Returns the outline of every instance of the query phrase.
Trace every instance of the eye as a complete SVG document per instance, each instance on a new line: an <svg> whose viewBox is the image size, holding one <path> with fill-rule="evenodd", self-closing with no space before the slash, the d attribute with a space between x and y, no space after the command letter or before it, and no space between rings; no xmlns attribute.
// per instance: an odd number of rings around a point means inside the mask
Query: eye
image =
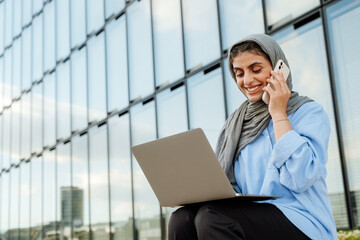
<svg viewBox="0 0 360 240"><path fill-rule="evenodd" d="M256 67L251 70L255 73L260 73L262 69L261 67Z"/></svg>
<svg viewBox="0 0 360 240"><path fill-rule="evenodd" d="M243 73L242 72L239 72L235 73L236 77L243 77Z"/></svg>

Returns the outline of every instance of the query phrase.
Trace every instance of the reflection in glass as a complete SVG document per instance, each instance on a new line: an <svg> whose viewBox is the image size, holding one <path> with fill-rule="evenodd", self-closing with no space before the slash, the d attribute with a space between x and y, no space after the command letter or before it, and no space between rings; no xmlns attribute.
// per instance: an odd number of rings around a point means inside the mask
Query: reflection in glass
<svg viewBox="0 0 360 240"><path fill-rule="evenodd" d="M0 221L1 223L0 228L1 226L0 233L3 238L8 238L9 221L9 217L10 211L9 212L10 202L10 194L9 196L10 190L10 176L9 172L3 172L0 179L1 179L1 191L2 199L1 197L0 216Z"/></svg>
<svg viewBox="0 0 360 240"><path fill-rule="evenodd" d="M44 107L44 114L43 118L44 124L44 146L53 146L56 142L56 98L55 77L55 73L53 73L49 75L45 75L43 82L44 86L44 97L43 95L44 101L43 100Z"/></svg>
<svg viewBox="0 0 360 240"><path fill-rule="evenodd" d="M3 113L3 137L2 142L3 140L2 164L3 168L7 169L10 168L11 162L11 148L10 150L11 144L11 110L9 107L8 109L4 109L2 115Z"/></svg>
<svg viewBox="0 0 360 240"><path fill-rule="evenodd" d="M161 138L181 132L188 130L187 116L185 86L181 86L175 89L169 89L162 92L157 95L157 104L158 134L159 138ZM167 230L169 219L172 213L177 209L175 208L167 208L163 207L162 210L163 218L165 221L165 239L168 239L168 230Z"/></svg>
<svg viewBox="0 0 360 240"><path fill-rule="evenodd" d="M20 39L16 39L13 43L13 47L12 45L13 50L13 54L12 61L13 59L12 66L13 66L12 71L12 99L14 99L18 98L21 94L21 43Z"/></svg>
<svg viewBox="0 0 360 240"><path fill-rule="evenodd" d="M291 68L294 90L299 92L299 94L308 96L323 106L329 118L331 130L336 129L332 100L331 88L328 71L323 31L321 19L317 19L295 30L291 27L285 29L274 36L285 52L290 64ZM348 227L344 190L343 186L337 137L336 131L331 131L329 146L327 168L328 174L326 179L330 198L333 205L333 213L337 227ZM302 46L301 49L294 46Z"/></svg>
<svg viewBox="0 0 360 240"><path fill-rule="evenodd" d="M22 5L22 26L26 26L32 19L32 5L31 7L32 1L23 1L23 0L21 1Z"/></svg>
<svg viewBox="0 0 360 240"><path fill-rule="evenodd" d="M127 55L126 34L126 18L124 14L123 16L110 22L106 27L106 35L107 73L107 86L108 108L108 112L121 109L126 107L129 104L128 87Z"/></svg>
<svg viewBox="0 0 360 240"><path fill-rule="evenodd" d="M112 14L116 14L122 10L125 6L125 0L105 0L105 4L106 18L109 18Z"/></svg>
<svg viewBox="0 0 360 240"><path fill-rule="evenodd" d="M82 44L86 39L86 21L85 16L86 18L86 13L85 0L78 0L74 1L70 1L70 12L71 25L70 23L71 29L71 48L73 48L78 45Z"/></svg>
<svg viewBox="0 0 360 240"><path fill-rule="evenodd" d="M228 60L226 57L223 62L224 66L225 84L226 94L226 98L228 115L229 115L233 112L247 99L245 96L238 87L235 81L231 76L228 65Z"/></svg>
<svg viewBox="0 0 360 240"><path fill-rule="evenodd" d="M21 108L20 101L14 101L11 108L12 113L11 126L12 124L11 131L11 163L18 164L20 161L20 132Z"/></svg>
<svg viewBox="0 0 360 240"><path fill-rule="evenodd" d="M120 117L116 115L108 120L109 129L109 147L110 191L111 201L110 206L111 212L111 231L114 239L133 239L133 227L132 204L131 173L130 135L129 120L129 114L125 114Z"/></svg>
<svg viewBox="0 0 360 240"><path fill-rule="evenodd" d="M189 70L199 66L199 65L204 66L220 57L219 29L218 25L217 2L216 0L200 0L196 1L188 0L183 0L184 29L184 33L186 64L186 69Z"/></svg>
<svg viewBox="0 0 360 240"><path fill-rule="evenodd" d="M5 47L11 45L12 41L12 34L13 30L12 25L13 3L13 1L7 0L8 1L4 1L5 5L4 20L5 25L4 38Z"/></svg>
<svg viewBox="0 0 360 240"><path fill-rule="evenodd" d="M127 9L128 29L128 43L130 87L130 100L133 100L139 97L144 97L153 92L154 88L153 75L152 46L151 27L150 1L134 1Z"/></svg>
<svg viewBox="0 0 360 240"><path fill-rule="evenodd" d="M20 165L20 207L19 212L21 213L20 215L19 224L20 232L19 234L22 239L29 239L30 237L30 230L29 232L30 226L30 201L31 193L30 184L31 180L30 175L30 163L28 162L22 162Z"/></svg>
<svg viewBox="0 0 360 240"><path fill-rule="evenodd" d="M71 107L72 127L72 131L80 130L86 128L88 119L87 118L87 78L86 57L86 46L81 49L72 53L71 58L71 97L72 103Z"/></svg>
<svg viewBox="0 0 360 240"><path fill-rule="evenodd" d="M30 144L31 142L31 137L30 133L31 129L31 94L29 91L28 93L24 93L21 98L21 152L21 156L20 154L21 159L29 159L31 154Z"/></svg>
<svg viewBox="0 0 360 240"><path fill-rule="evenodd" d="M4 57L0 57L0 94L3 95L4 89L4 64L3 66L4 61ZM0 97L0 113L3 109L3 97Z"/></svg>
<svg viewBox="0 0 360 240"><path fill-rule="evenodd" d="M31 239L36 239L41 235L42 221L42 210L43 212L42 205L42 183L43 163L42 156L34 157L36 156L32 157L30 162L31 166L31 186L30 190L31 196L31 210L30 214L31 218L31 227L30 231Z"/></svg>
<svg viewBox="0 0 360 240"><path fill-rule="evenodd" d="M70 52L70 23L69 25L70 19L70 10L69 8L70 2L81 2L79 1L72 1L56 0L56 34L57 38L56 45L57 43L56 52L56 56L57 60L63 59L64 58L68 56ZM77 19L75 19L72 24L76 24L74 23ZM71 3L75 5L77 3Z"/></svg>
<svg viewBox="0 0 360 240"><path fill-rule="evenodd" d="M43 210L44 208L43 215L43 236L46 240L51 237L56 229L55 223L56 221L56 157L55 150L50 151L49 149L45 149L43 153Z"/></svg>
<svg viewBox="0 0 360 240"><path fill-rule="evenodd" d="M17 167L13 167L9 173L10 175L11 181L10 179L11 184L10 193L10 212L9 217L10 215L9 223L9 227L11 230L11 239L17 239L19 234L19 216L20 214L19 209L20 205L19 190L19 179L20 181L19 168Z"/></svg>
<svg viewBox="0 0 360 240"><path fill-rule="evenodd" d="M32 37L33 41L32 42L32 81L37 81L41 79L43 74L43 18L42 14L41 14L33 18L32 25L33 32Z"/></svg>
<svg viewBox="0 0 360 240"><path fill-rule="evenodd" d="M295 4L289 4L281 0L265 0L267 23L270 28L274 28L279 26L295 18L317 6L321 4L319 0L304 0Z"/></svg>
<svg viewBox="0 0 360 240"><path fill-rule="evenodd" d="M135 221L135 230L138 234L139 239L146 239L151 237L153 239L161 239L160 214L160 207L157 199L151 187L133 155L132 161L133 169L133 181ZM136 145L156 139L155 107L154 101L150 101L145 104L140 103L131 108L130 112L131 116L131 132L132 146Z"/></svg>
<svg viewBox="0 0 360 240"><path fill-rule="evenodd" d="M42 150L43 140L42 142L42 137L43 115L43 82L41 82L34 85L31 92L32 96L32 110L31 108L32 116L31 122L32 128L32 133L31 152L34 153L40 153Z"/></svg>
<svg viewBox="0 0 360 240"><path fill-rule="evenodd" d="M42 8L43 4L43 0L32 0L32 14L34 15L39 12Z"/></svg>
<svg viewBox="0 0 360 240"><path fill-rule="evenodd" d="M73 237L79 239L83 238L88 239L89 237L89 193L88 154L88 137L87 132L81 136L78 135L72 138L72 185L71 189L72 199L72 207L73 213L72 218L73 230Z"/></svg>
<svg viewBox="0 0 360 240"><path fill-rule="evenodd" d="M87 7L86 6L87 12L87 33L90 34L91 32L99 30L103 25L104 23L104 0L88 0L86 1Z"/></svg>
<svg viewBox="0 0 360 240"><path fill-rule="evenodd" d="M22 0L13 0L13 37L14 37L18 36L21 32L22 28L22 21L21 23L22 15Z"/></svg>
<svg viewBox="0 0 360 240"><path fill-rule="evenodd" d="M90 204L91 206L90 211L91 227L92 239L108 239L110 234L106 231L109 227L109 207L108 176L108 162L107 139L107 124L102 124L104 125L92 127L89 131L89 150L90 188Z"/></svg>
<svg viewBox="0 0 360 240"><path fill-rule="evenodd" d="M57 74L56 79L57 77L56 83L57 89L57 139L65 139L71 135L70 122L71 121L70 116L70 61L67 61L57 66Z"/></svg>
<svg viewBox="0 0 360 240"><path fill-rule="evenodd" d="M105 62L105 50L104 31L98 35L91 38L88 42L88 69L89 99L89 122L100 120L106 117L107 114L106 109L106 95Z"/></svg>
<svg viewBox="0 0 360 240"><path fill-rule="evenodd" d="M358 67L360 63L360 47L359 49L360 34L358 23L360 20L360 1L342 1L332 5L326 10L329 29L331 53L334 69L334 75L336 88L337 100L340 117L340 124L343 140L344 151L348 174L351 194L351 199L353 202L355 217L355 225L360 227L360 179L359 175L360 165L359 157L360 131L359 123L360 113L360 109L357 105L360 101L360 97L357 93L360 89L359 81L354 80L354 76L359 76L360 70Z"/></svg>
<svg viewBox="0 0 360 240"><path fill-rule="evenodd" d="M184 68L183 43L182 38L181 15L181 10L180 1L176 0L153 0L152 2L154 39L155 72L156 78L156 85L159 86L167 82L172 82L177 80L184 76Z"/></svg>
<svg viewBox="0 0 360 240"><path fill-rule="evenodd" d="M2 17L0 17L0 30L1 36L4 36L2 35L4 32L4 18ZM4 51L4 41L3 37L1 37L0 38L0 56ZM0 16L4 16L5 4L6 3L2 2L0 4Z"/></svg>
<svg viewBox="0 0 360 240"><path fill-rule="evenodd" d="M21 88L22 90L26 90L30 88L31 86L32 81L31 76L31 62L32 58L31 53L32 40L31 36L32 26L31 26L29 27L28 27L23 30L21 40L22 38L22 83ZM29 2L27 1L22 1L25 2Z"/></svg>
<svg viewBox="0 0 360 240"><path fill-rule="evenodd" d="M190 124L190 129L198 128L202 128L214 150L218 135L225 121L225 106L224 102L222 78L221 73L221 69L219 68L207 73L208 74L199 73L188 79L189 112Z"/></svg>
<svg viewBox="0 0 360 240"><path fill-rule="evenodd" d="M71 144L68 142L58 144L56 149L57 183L57 188L56 186L57 194L57 219L58 223L57 230L61 233L59 234L66 239L70 238L71 230L72 203L71 184L71 167L70 152Z"/></svg>
<svg viewBox="0 0 360 240"><path fill-rule="evenodd" d="M44 72L50 70L55 67L55 5L54 1L52 1L45 5L44 10L44 64ZM66 42L64 36L62 36L62 38L60 42ZM63 21L64 16L63 15L61 21ZM62 2L66 2L68 1L64 1Z"/></svg>
<svg viewBox="0 0 360 240"><path fill-rule="evenodd" d="M251 1L227 0L219 1L220 17L221 28L222 34L222 50L226 50L233 44L243 38L251 34L258 33L264 33L264 26L263 15L262 2L261 0Z"/></svg>
<svg viewBox="0 0 360 240"><path fill-rule="evenodd" d="M4 76L3 95L3 101L4 107L8 106L11 104L12 98L12 70L11 72L12 66L12 52L13 48L12 48L5 50L4 54L3 59L4 57Z"/></svg>

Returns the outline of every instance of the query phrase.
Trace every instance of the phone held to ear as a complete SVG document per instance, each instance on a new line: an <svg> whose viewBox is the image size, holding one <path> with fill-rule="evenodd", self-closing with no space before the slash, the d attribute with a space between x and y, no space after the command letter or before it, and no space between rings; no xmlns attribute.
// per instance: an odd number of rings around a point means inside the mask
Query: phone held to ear
<svg viewBox="0 0 360 240"><path fill-rule="evenodd" d="M284 61L280 59L277 63L274 69L274 72L280 73L280 71L283 75L286 82L290 73L290 69L289 68L285 63ZM262 96L262 100L268 105L270 100L270 96L269 96L268 92L264 91L263 95ZM270 84L266 85L269 86Z"/></svg>

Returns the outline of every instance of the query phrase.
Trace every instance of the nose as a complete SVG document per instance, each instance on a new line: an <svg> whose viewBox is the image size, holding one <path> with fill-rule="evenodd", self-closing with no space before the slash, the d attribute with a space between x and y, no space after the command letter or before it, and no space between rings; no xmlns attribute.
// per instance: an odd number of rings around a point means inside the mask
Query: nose
<svg viewBox="0 0 360 240"><path fill-rule="evenodd" d="M250 75L252 74L246 73L244 73L244 79L243 77L244 85L246 86L250 85L252 83L253 79L254 78Z"/></svg>

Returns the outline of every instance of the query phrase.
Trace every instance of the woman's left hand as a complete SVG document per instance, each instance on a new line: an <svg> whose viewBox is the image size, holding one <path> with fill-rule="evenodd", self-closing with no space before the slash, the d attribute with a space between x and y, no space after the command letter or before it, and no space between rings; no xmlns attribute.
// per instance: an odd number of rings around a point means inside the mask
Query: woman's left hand
<svg viewBox="0 0 360 240"><path fill-rule="evenodd" d="M286 110L288 101L291 95L291 91L290 91L284 78L282 73L277 73L271 70L271 74L273 78L268 78L267 81L271 85L265 87L270 97L269 106L269 112L274 122L275 121L281 119L287 118Z"/></svg>

